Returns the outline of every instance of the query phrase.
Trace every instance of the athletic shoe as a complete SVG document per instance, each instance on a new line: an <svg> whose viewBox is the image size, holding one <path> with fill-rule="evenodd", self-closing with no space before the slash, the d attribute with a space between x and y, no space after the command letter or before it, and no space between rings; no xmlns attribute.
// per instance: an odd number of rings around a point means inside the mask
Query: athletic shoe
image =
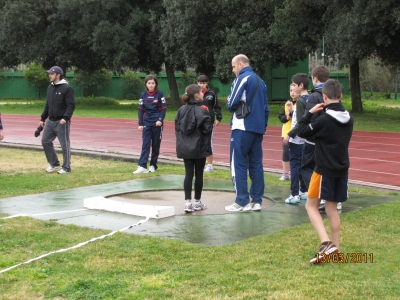
<svg viewBox="0 0 400 300"><path fill-rule="evenodd" d="M193 202L187 202L185 203L185 207L184 211L187 212L193 212L194 210L192 203Z"/></svg>
<svg viewBox="0 0 400 300"><path fill-rule="evenodd" d="M152 165L151 165L148 170L148 172L155 172L156 170L154 166Z"/></svg>
<svg viewBox="0 0 400 300"><path fill-rule="evenodd" d="M319 250L315 255L309 262L311 264L313 264L322 263L321 259L325 258L324 257L324 253L326 255L334 254L332 253L338 253L339 251L335 244L333 242L329 241L324 241L320 246ZM317 257L318 254L318 259Z"/></svg>
<svg viewBox="0 0 400 300"><path fill-rule="evenodd" d="M325 200L321 200L318 208L321 214L322 213L326 213L325 208Z"/></svg>
<svg viewBox="0 0 400 300"><path fill-rule="evenodd" d="M200 201L195 201L193 208L196 211L203 210L207 208L207 206L203 203Z"/></svg>
<svg viewBox="0 0 400 300"><path fill-rule="evenodd" d="M213 168L211 164L206 164L208 165L204 168L204 172L212 172L213 170Z"/></svg>
<svg viewBox="0 0 400 300"><path fill-rule="evenodd" d="M296 204L300 202L300 199L298 195L294 196L290 195L285 201L286 204Z"/></svg>
<svg viewBox="0 0 400 300"><path fill-rule="evenodd" d="M65 169L63 168L56 173L61 174L65 174L70 172Z"/></svg>
<svg viewBox="0 0 400 300"><path fill-rule="evenodd" d="M253 207L254 204L250 202L248 204L243 207L242 211L251 211Z"/></svg>
<svg viewBox="0 0 400 300"><path fill-rule="evenodd" d="M61 168L61 166L54 166L50 165L44 170L49 173L55 171L57 169Z"/></svg>
<svg viewBox="0 0 400 300"><path fill-rule="evenodd" d="M337 210L341 210L342 208L342 204L343 203L339 202L337 204Z"/></svg>
<svg viewBox="0 0 400 300"><path fill-rule="evenodd" d="M241 211L242 211L244 207L241 206L236 203L234 203L228 206L225 206L225 210L230 211L236 212Z"/></svg>
<svg viewBox="0 0 400 300"><path fill-rule="evenodd" d="M252 210L253 211L260 211L261 209L261 204L259 203L253 203Z"/></svg>
<svg viewBox="0 0 400 300"><path fill-rule="evenodd" d="M289 180L290 178L291 177L287 174L283 174L279 179L281 181Z"/></svg>
<svg viewBox="0 0 400 300"><path fill-rule="evenodd" d="M148 173L148 170L147 169L140 166L138 166L137 170L132 173L135 174Z"/></svg>
<svg viewBox="0 0 400 300"><path fill-rule="evenodd" d="M304 192L299 192L299 196L300 200L307 200L307 192L302 193Z"/></svg>

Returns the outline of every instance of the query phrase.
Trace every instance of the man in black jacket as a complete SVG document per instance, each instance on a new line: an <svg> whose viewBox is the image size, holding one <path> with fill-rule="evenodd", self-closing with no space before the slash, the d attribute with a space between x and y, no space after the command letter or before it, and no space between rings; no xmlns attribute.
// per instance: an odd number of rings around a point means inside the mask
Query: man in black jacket
<svg viewBox="0 0 400 300"><path fill-rule="evenodd" d="M70 161L71 157L70 148L70 120L75 109L74 92L67 82L64 78L62 69L58 66L54 66L47 71L51 83L47 90L47 96L45 108L41 116L40 126L44 127L42 138L42 143L49 166L46 168L46 172L52 172L62 167L58 172L58 174L65 174L71 171ZM53 142L57 136L62 149L63 159L63 164L61 166L54 148ZM48 117L47 123L45 122Z"/></svg>

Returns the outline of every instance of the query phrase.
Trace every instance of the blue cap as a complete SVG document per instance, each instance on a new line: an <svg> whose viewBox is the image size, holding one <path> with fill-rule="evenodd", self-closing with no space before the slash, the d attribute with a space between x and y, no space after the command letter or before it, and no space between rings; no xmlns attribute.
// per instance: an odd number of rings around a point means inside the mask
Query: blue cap
<svg viewBox="0 0 400 300"><path fill-rule="evenodd" d="M54 66L52 67L48 70L45 72L50 73L54 73L63 75L63 70L58 66Z"/></svg>

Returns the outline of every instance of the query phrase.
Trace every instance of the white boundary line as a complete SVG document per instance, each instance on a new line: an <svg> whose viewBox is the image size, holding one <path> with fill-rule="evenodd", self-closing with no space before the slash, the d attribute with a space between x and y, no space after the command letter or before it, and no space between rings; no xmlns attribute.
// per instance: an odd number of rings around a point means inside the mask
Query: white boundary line
<svg viewBox="0 0 400 300"><path fill-rule="evenodd" d="M19 214L11 216L9 216L1 219L9 219L17 217L26 216L32 217L35 216L49 215L53 214L70 213L68 212L84 211L89 209L77 209L79 210L74 210L64 211L54 212L38 214Z"/></svg>
<svg viewBox="0 0 400 300"><path fill-rule="evenodd" d="M57 251L50 252L29 260L10 267L6 269L0 270L0 274L4 273L17 267L26 264L28 264L34 261L39 260L50 255L63 252L81 247L87 244L95 241L101 239L111 236L118 232L122 232L135 226L141 225L149 220L149 217L145 217L147 218L136 223L121 229L117 231L114 231L108 234L99 237L93 238L92 239L85 242L83 242L69 248L57 250Z"/></svg>

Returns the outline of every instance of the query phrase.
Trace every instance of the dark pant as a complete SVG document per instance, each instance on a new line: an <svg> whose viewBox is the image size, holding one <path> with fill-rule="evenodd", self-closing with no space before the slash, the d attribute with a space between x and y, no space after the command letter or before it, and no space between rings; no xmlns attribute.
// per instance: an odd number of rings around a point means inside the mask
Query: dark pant
<svg viewBox="0 0 400 300"><path fill-rule="evenodd" d="M70 160L71 162L70 139L70 120L61 126L60 121L55 121L47 120L43 131L42 140L42 144L48 163L53 166L60 166L60 161L59 163L58 157L54 148L53 142L55 139L57 137L62 149L63 161L62 168L67 171L71 171Z"/></svg>
<svg viewBox="0 0 400 300"><path fill-rule="evenodd" d="M144 168L147 168L147 163L149 158L150 152L150 147L152 152L151 156L150 165L153 165L157 170L157 163L160 150L160 146L162 138L162 132L163 126L144 126L142 136L142 148L141 155L139 160L138 165Z"/></svg>
<svg viewBox="0 0 400 300"><path fill-rule="evenodd" d="M263 165L262 161L263 157L262 144L263 138L263 134L254 133L241 130L233 130L231 134L230 153L230 165L232 180L236 193L236 197L235 201L238 205L243 206L247 205L252 197L252 202L261 204L265 186L264 179ZM247 174L248 169L251 182L250 193L248 189Z"/></svg>
<svg viewBox="0 0 400 300"><path fill-rule="evenodd" d="M315 166L315 145L310 144L306 142L304 145L301 164L301 174L303 178L305 184L308 190L310 183L311 177L313 173Z"/></svg>
<svg viewBox="0 0 400 300"><path fill-rule="evenodd" d="M299 182L300 184L300 191L302 192L306 192L307 188L304 182L300 171L301 169L301 162L303 150L303 144L297 144L289 142L289 152L290 162L291 184L291 195L294 196L299 195Z"/></svg>
<svg viewBox="0 0 400 300"><path fill-rule="evenodd" d="M195 181L194 185L195 191L194 199L199 200L201 199L201 197L203 186L203 175L206 159L207 158L202 158L198 159L184 159L185 171L184 188L185 196L185 200L191 200L192 188L193 178L195 175Z"/></svg>

